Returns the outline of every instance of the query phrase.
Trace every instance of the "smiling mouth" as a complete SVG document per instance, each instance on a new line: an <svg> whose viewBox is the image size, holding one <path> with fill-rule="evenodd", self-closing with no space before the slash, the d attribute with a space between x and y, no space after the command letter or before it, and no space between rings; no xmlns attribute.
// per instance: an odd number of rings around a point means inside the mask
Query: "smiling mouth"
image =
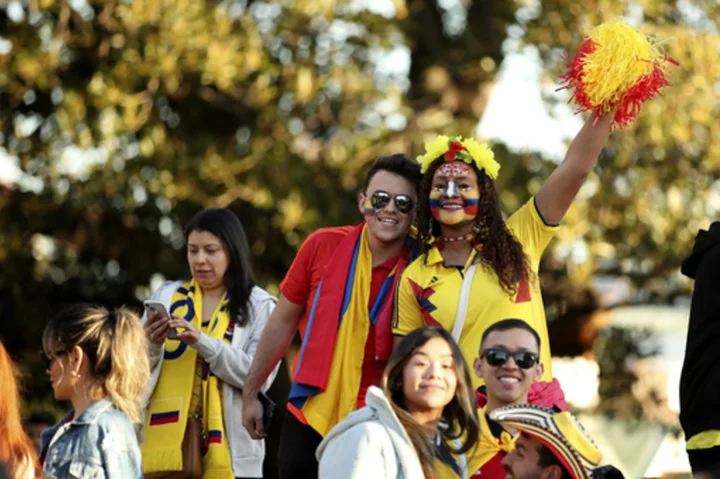
<svg viewBox="0 0 720 479"><path fill-rule="evenodd" d="M504 384L518 384L520 383L520 379L513 377L500 377L499 380Z"/></svg>
<svg viewBox="0 0 720 479"><path fill-rule="evenodd" d="M445 210L449 210L453 211L462 209L464 205L457 203L446 203L442 204L441 209Z"/></svg>
<svg viewBox="0 0 720 479"><path fill-rule="evenodd" d="M443 391L446 389L445 388L439 385L428 385L424 386L421 386L421 389L432 391Z"/></svg>
<svg viewBox="0 0 720 479"><path fill-rule="evenodd" d="M378 222L389 225L396 225L400 222L398 220L387 218L377 218Z"/></svg>

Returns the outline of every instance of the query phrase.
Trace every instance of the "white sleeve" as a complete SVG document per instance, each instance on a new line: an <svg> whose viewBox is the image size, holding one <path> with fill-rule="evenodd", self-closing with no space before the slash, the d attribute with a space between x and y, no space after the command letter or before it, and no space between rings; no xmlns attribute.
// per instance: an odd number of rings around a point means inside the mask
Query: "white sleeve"
<svg viewBox="0 0 720 479"><path fill-rule="evenodd" d="M397 472L394 451L391 446L389 451L384 448L391 442L386 437L384 442L378 435L384 433L383 426L373 423L362 423L352 427L331 439L325 446L319 459L319 479L325 479L346 478L351 479L378 479L388 477L395 477Z"/></svg>
<svg viewBox="0 0 720 479"><path fill-rule="evenodd" d="M250 328L248 344L244 350L226 343L220 338L213 338L203 333L199 341L193 346L204 358L208 363L210 370L222 381L236 388L242 388L247 377L252 361L263 331L271 314L275 307L277 301L272 296L257 304L252 312L252 322L245 327ZM266 391L272 383L278 371L278 363L263 385L262 390ZM240 333L236 329L235 334Z"/></svg>

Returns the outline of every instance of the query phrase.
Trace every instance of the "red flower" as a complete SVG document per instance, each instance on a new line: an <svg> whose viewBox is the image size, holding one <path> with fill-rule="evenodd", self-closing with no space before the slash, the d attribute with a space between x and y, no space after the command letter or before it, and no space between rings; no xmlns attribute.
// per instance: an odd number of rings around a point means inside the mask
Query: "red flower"
<svg viewBox="0 0 720 479"><path fill-rule="evenodd" d="M455 141L449 141L449 149L444 155L445 161L450 162L455 160L456 156L459 152L466 151L465 147L459 142Z"/></svg>

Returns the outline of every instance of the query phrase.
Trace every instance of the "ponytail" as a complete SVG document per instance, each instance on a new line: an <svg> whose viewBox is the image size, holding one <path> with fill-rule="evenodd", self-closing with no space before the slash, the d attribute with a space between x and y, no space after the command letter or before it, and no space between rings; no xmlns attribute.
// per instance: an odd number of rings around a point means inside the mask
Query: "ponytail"
<svg viewBox="0 0 720 479"><path fill-rule="evenodd" d="M100 342L108 342L108 353L106 357L98 356L98 365L106 361L111 365L104 379L104 388L116 407L126 413L132 423L139 424L142 417L142 406L139 400L143 388L150 376L149 362L146 352L147 348L146 337L137 315L125 307L121 307L108 314L107 319L110 334L104 335Z"/></svg>
<svg viewBox="0 0 720 479"><path fill-rule="evenodd" d="M78 304L63 311L46 326L43 338L43 344L46 351L53 351L58 343L66 348L81 347L87 356L90 364L93 386L90 393L95 395L99 391L108 396L115 406L126 414L131 421L138 426L142 416L141 392L150 375L146 338L138 316L125 306L109 311L104 307L86 304Z"/></svg>

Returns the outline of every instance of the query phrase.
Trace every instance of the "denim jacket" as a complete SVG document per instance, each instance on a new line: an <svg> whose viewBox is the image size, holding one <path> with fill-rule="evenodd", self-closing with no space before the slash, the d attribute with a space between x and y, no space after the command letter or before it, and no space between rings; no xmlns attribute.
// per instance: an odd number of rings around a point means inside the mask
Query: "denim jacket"
<svg viewBox="0 0 720 479"><path fill-rule="evenodd" d="M44 474L46 479L65 478L89 478L134 479L143 477L141 453L134 428L126 414L119 410L107 398L94 403L75 420L70 421L74 414L70 412L56 425L42 432L42 458L44 458Z"/></svg>

